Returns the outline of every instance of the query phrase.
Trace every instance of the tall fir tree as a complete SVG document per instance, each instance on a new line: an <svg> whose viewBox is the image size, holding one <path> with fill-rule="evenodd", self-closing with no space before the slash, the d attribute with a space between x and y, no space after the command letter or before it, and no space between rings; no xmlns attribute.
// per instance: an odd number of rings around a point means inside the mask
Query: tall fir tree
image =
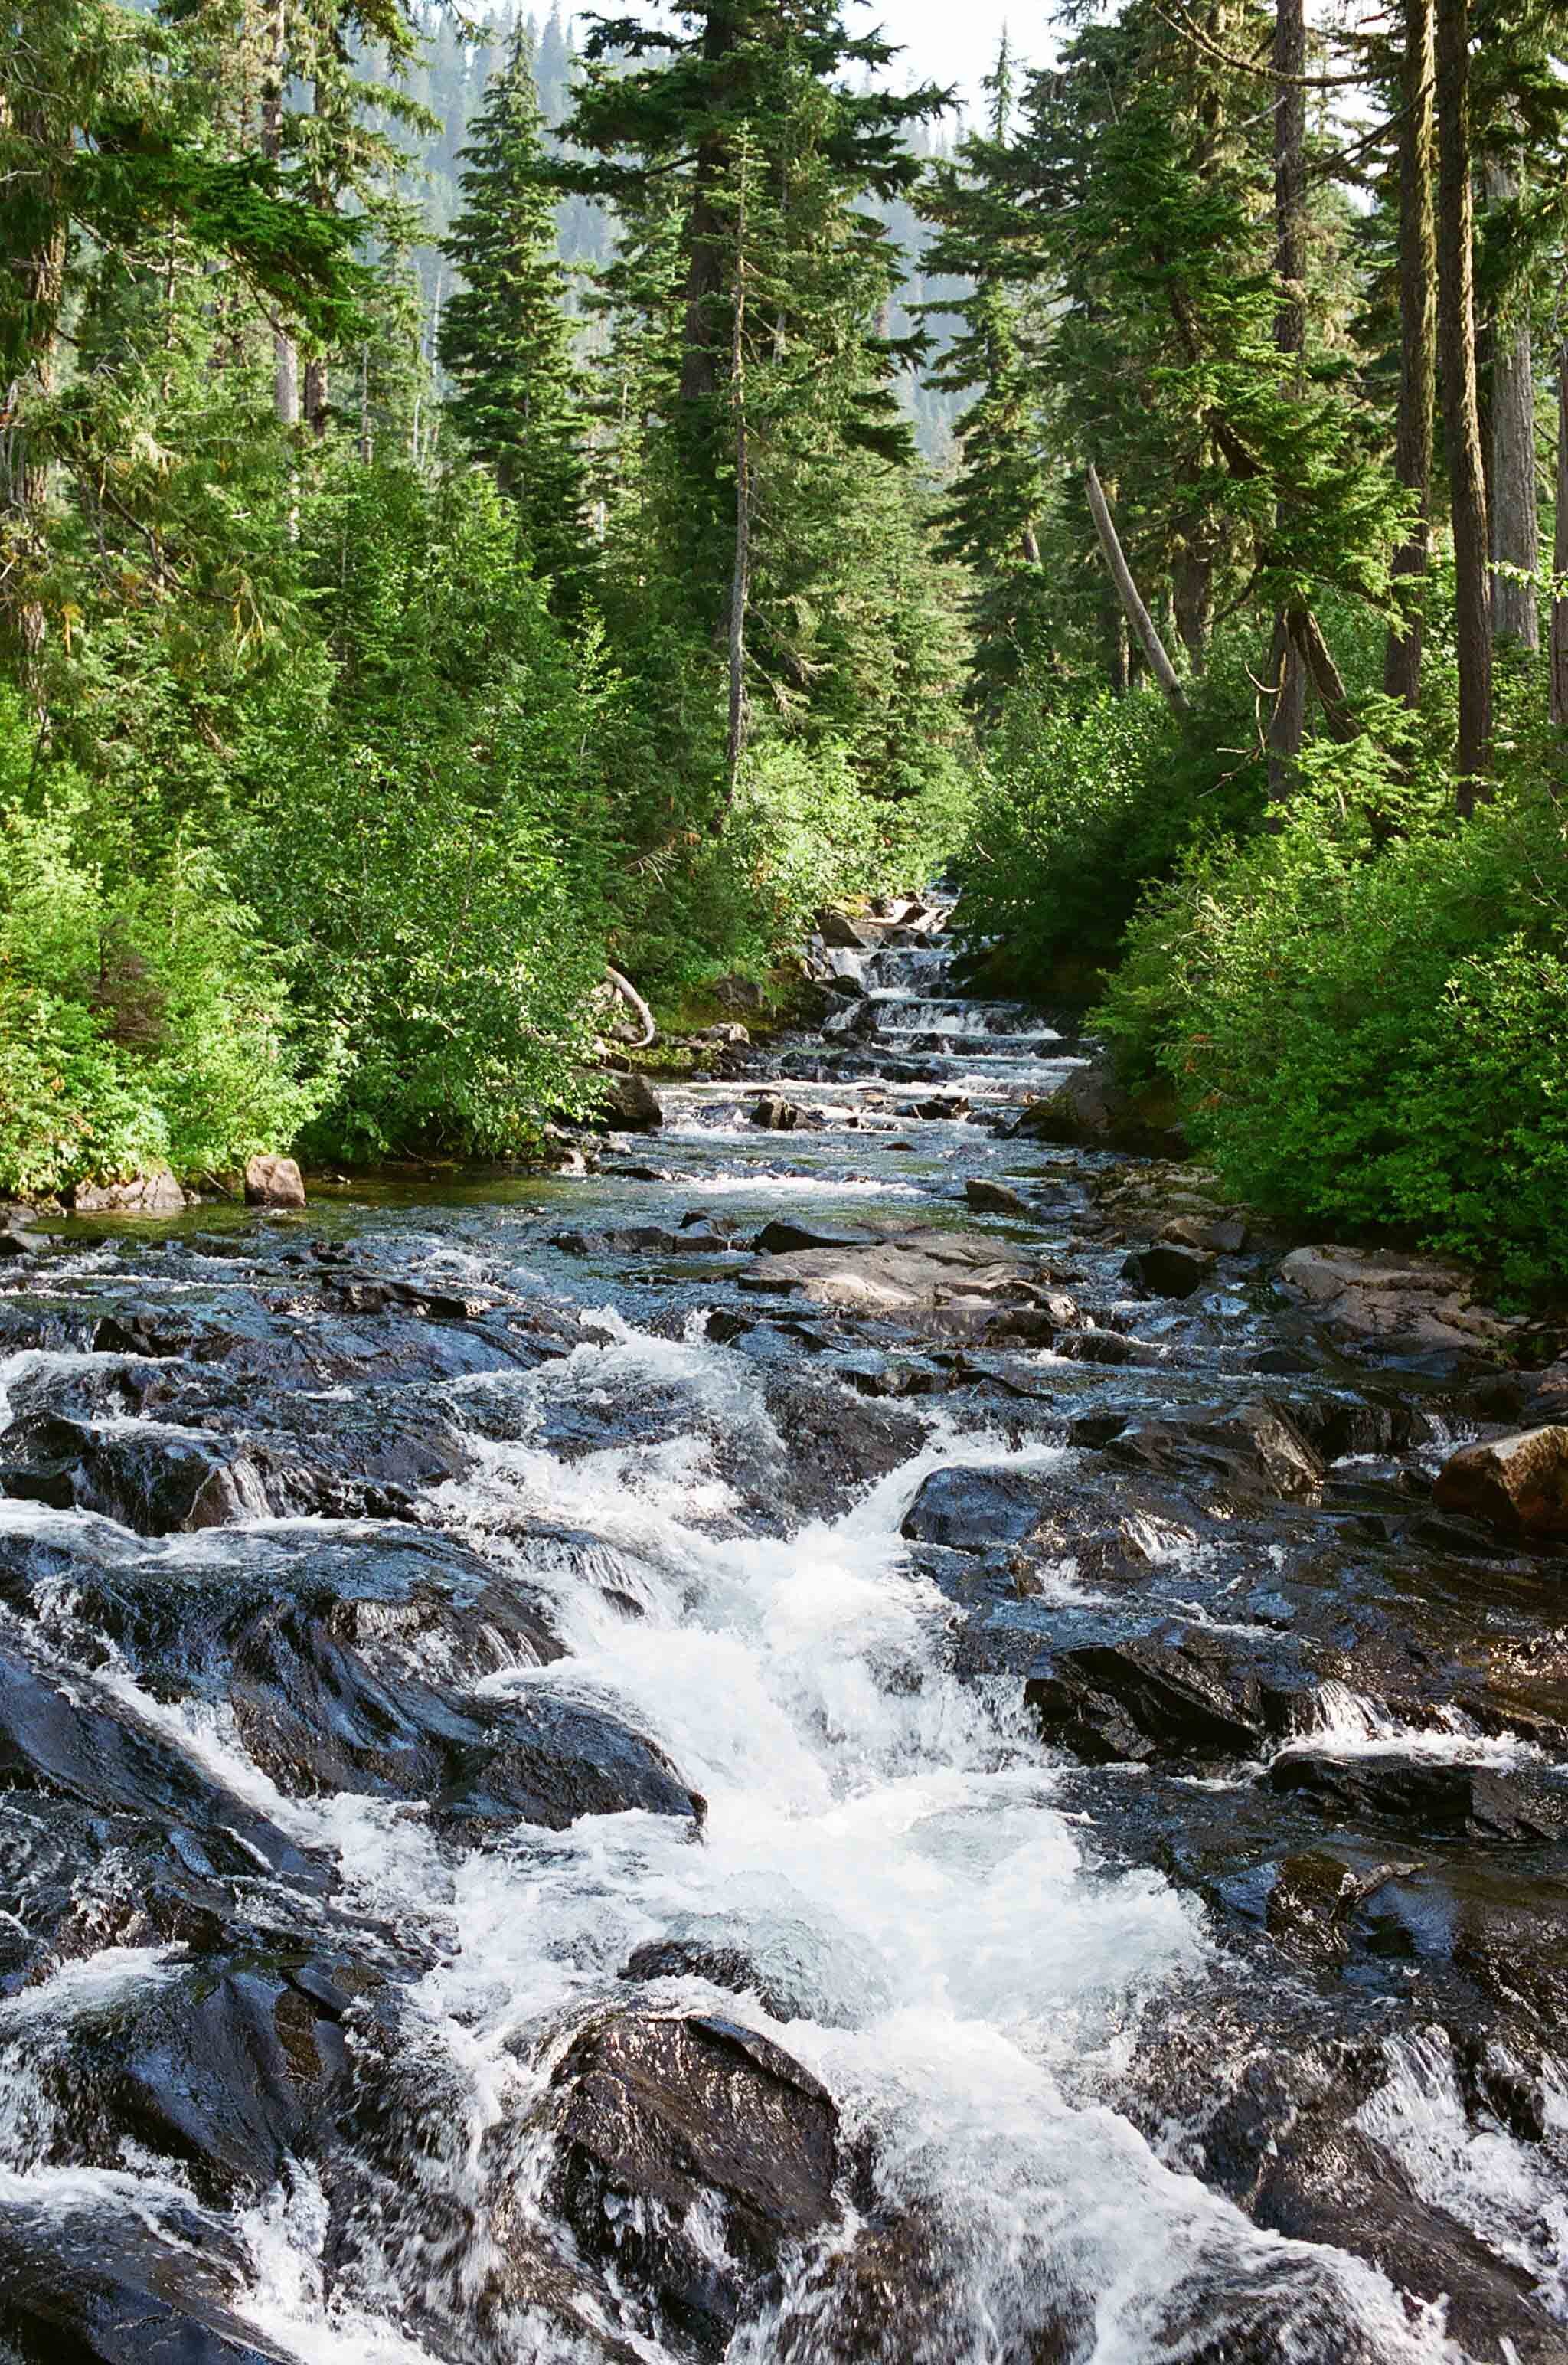
<svg viewBox="0 0 1568 2365"><path fill-rule="evenodd" d="M543 179L544 129L534 81L534 45L530 24L519 25L462 155L464 207L443 248L463 281L446 305L440 326L439 359L453 383L446 415L470 452L493 469L500 490L515 507L522 536L540 575L567 605L579 594L589 552L584 515L587 468L585 394L575 355L575 335L551 195Z"/></svg>

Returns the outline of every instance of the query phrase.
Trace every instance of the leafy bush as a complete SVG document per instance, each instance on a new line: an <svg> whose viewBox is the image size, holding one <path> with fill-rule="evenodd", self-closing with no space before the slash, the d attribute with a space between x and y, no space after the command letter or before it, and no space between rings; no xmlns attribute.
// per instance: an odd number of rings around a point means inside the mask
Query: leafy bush
<svg viewBox="0 0 1568 2365"><path fill-rule="evenodd" d="M288 1141L314 1105L315 1093L299 1077L281 981L247 914L229 895L209 855L181 850L141 880L111 884L78 842L91 821L81 781L67 767L21 769L16 753L30 738L17 701L0 705L0 785L28 793L0 818L6 881L0 891L0 1188L36 1194L62 1190L75 1181L124 1178L165 1160L185 1174L237 1167L253 1151Z"/></svg>
<svg viewBox="0 0 1568 2365"><path fill-rule="evenodd" d="M1031 675L1010 693L990 750L961 865L966 925L977 935L1005 937L1014 970L1043 982L1063 951L1091 960L1108 960L1149 880L1164 878L1195 839L1254 822L1262 810L1266 784L1258 757L1249 687L1222 668L1210 682L1193 686L1194 712L1185 722L1174 717L1154 690L1062 704L1059 689Z"/></svg>
<svg viewBox="0 0 1568 2365"><path fill-rule="evenodd" d="M1491 1263L1523 1286L1568 1274L1568 930L1563 813L1540 792L1508 794L1462 828L1419 778L1412 788L1370 739L1308 751L1305 783L1275 833L1195 856L1142 910L1101 1015L1130 1066L1160 1066L1181 1089L1194 1138L1241 1195L1297 1219L1352 1229L1394 1225L1427 1244Z"/></svg>
<svg viewBox="0 0 1568 2365"><path fill-rule="evenodd" d="M814 745L774 738L753 746L722 832L684 841L649 881L641 923L627 955L646 981L660 989L698 982L734 969L762 970L808 930L814 911L835 900L922 886L938 875L962 837L968 786L955 761L932 761L921 793L895 799L873 794L863 785L852 748L835 741Z"/></svg>

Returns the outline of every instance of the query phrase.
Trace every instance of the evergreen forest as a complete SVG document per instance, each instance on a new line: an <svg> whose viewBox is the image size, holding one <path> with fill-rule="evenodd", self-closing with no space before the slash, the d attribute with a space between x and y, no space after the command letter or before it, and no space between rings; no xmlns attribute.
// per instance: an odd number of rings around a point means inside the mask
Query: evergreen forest
<svg viewBox="0 0 1568 2365"><path fill-rule="evenodd" d="M970 126L898 67L897 16L823 0L714 0L549 24L375 0L9 0L0 65L0 1192L38 1198L164 1166L197 1181L282 1149L320 1164L528 1156L552 1119L593 1115L607 970L694 1023L736 973L787 997L790 950L823 905L952 880L976 975L1040 1002L1088 996L1128 1084L1159 1089L1236 1194L1292 1222L1396 1238L1473 1257L1526 1294L1568 1276L1568 86L1562 14L1540 0L1417 0L1310 21L1302 0L1072 0L983 62L985 107Z"/></svg>

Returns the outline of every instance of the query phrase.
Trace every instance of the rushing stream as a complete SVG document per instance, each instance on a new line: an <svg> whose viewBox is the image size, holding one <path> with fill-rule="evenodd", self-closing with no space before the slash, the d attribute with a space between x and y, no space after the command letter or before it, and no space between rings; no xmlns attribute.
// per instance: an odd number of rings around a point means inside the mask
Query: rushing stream
<svg viewBox="0 0 1568 2365"><path fill-rule="evenodd" d="M1558 1559L1495 1544L1430 1510L1434 1460L1475 1415L1462 1373L1345 1369L1276 1295L1267 1258L1234 1249L1182 1300L1135 1292L1112 1194L1131 1164L1009 1138L994 1119L1060 1082L1079 1051L1025 1007L964 998L944 944L891 931L885 948L831 956L847 988L826 1030L665 1093L662 1132L610 1140L588 1177L324 1194L301 1216L203 1208L168 1225L72 1226L0 1277L0 2358L383 2365L729 2359L748 2365L1319 2365L1568 2359L1568 2094L1555 2064L1566 2001ZM909 1241L958 1258L920 1304L898 1298ZM1024 1193L1025 1214L965 1205L972 1180ZM832 1250L848 1284L791 1268Z"/></svg>

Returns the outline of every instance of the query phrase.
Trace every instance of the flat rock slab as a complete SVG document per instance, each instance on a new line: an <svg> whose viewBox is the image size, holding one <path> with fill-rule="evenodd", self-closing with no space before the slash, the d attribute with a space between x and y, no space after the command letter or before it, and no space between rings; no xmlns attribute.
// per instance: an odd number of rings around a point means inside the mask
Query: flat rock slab
<svg viewBox="0 0 1568 2365"><path fill-rule="evenodd" d="M798 1292L816 1304L874 1314L891 1314L993 1303L1025 1303L1033 1288L1047 1277L1036 1259L1000 1245L994 1239L959 1231L924 1229L897 1234L864 1246L800 1250L764 1258L737 1277L742 1287L760 1291Z"/></svg>
<svg viewBox="0 0 1568 2365"><path fill-rule="evenodd" d="M1439 1258L1335 1246L1310 1246L1287 1255L1280 1269L1280 1281L1286 1293L1314 1310L1334 1328L1386 1345L1401 1340L1417 1346L1483 1348L1505 1341L1518 1325L1473 1301L1473 1278L1463 1266Z"/></svg>

